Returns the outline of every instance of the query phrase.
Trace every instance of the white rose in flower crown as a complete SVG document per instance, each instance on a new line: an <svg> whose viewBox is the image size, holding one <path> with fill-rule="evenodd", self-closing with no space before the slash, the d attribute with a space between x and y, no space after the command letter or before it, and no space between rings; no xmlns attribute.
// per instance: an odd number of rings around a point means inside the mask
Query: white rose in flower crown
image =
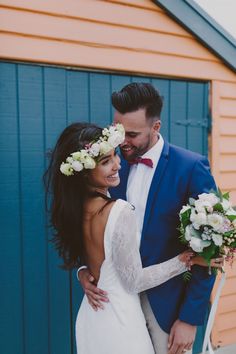
<svg viewBox="0 0 236 354"><path fill-rule="evenodd" d="M216 246L222 246L223 242L223 240L222 235L217 234L213 233L212 234L212 239L214 242Z"/></svg>
<svg viewBox="0 0 236 354"><path fill-rule="evenodd" d="M93 143L89 149L90 154L91 152L91 155L95 157L99 155L100 149L100 144L96 143L94 143L94 145Z"/></svg>
<svg viewBox="0 0 236 354"><path fill-rule="evenodd" d="M195 237L192 237L189 244L190 246L193 250L193 251L198 252L202 252L204 248L209 246L212 243L209 241L204 241L199 238Z"/></svg>
<svg viewBox="0 0 236 354"><path fill-rule="evenodd" d="M219 202L220 200L215 194L211 193L203 193L199 195L198 194L199 201L200 199L203 203L203 200L205 203L205 201L210 203L211 205L212 206L213 206Z"/></svg>
<svg viewBox="0 0 236 354"><path fill-rule="evenodd" d="M77 161L73 161L71 165L72 165L72 167L75 171L80 172L82 169L83 171L83 164L81 162Z"/></svg>
<svg viewBox="0 0 236 354"><path fill-rule="evenodd" d="M85 170L86 169L94 169L96 167L96 163L94 159L89 156L85 157L83 162Z"/></svg>
<svg viewBox="0 0 236 354"><path fill-rule="evenodd" d="M191 209L190 205L184 205L180 211L180 214L182 214L186 211L190 209Z"/></svg>
<svg viewBox="0 0 236 354"><path fill-rule="evenodd" d="M193 227L197 230L199 230L201 226L206 224L207 222L207 218L205 213L199 212L201 213L197 213L194 211L192 211L190 216L190 220L193 224Z"/></svg>
<svg viewBox="0 0 236 354"><path fill-rule="evenodd" d="M71 164L72 164L74 160L73 159L70 155L68 158L67 156L66 162L70 163Z"/></svg>
<svg viewBox="0 0 236 354"><path fill-rule="evenodd" d="M64 175L69 176L73 175L73 170L70 163L62 163L60 167L60 170Z"/></svg>
<svg viewBox="0 0 236 354"><path fill-rule="evenodd" d="M125 134L125 130L123 125L119 123L116 124L116 128L124 137Z"/></svg>
<svg viewBox="0 0 236 354"><path fill-rule="evenodd" d="M80 157L76 159L76 160L80 161L83 165L88 157L91 158L88 150L84 149L80 151Z"/></svg>
<svg viewBox="0 0 236 354"><path fill-rule="evenodd" d="M112 146L106 141L104 141L100 143L100 154L106 154L110 151L112 150Z"/></svg>
<svg viewBox="0 0 236 354"><path fill-rule="evenodd" d="M195 207L198 212L206 213L206 210L211 213L212 211L213 213L213 208L210 202L206 200L201 200L199 199L195 201Z"/></svg>
<svg viewBox="0 0 236 354"><path fill-rule="evenodd" d="M207 224L213 227L214 230L216 231L220 230L223 225L224 221L223 217L220 215L216 213L212 213L214 214L209 214L207 218Z"/></svg>
<svg viewBox="0 0 236 354"><path fill-rule="evenodd" d="M115 133L116 129L116 127L112 125L109 127L109 135L111 135Z"/></svg>
<svg viewBox="0 0 236 354"><path fill-rule="evenodd" d="M123 142L123 137L121 133L116 131L116 132L113 133L108 139L108 143L114 148L115 148Z"/></svg>
<svg viewBox="0 0 236 354"><path fill-rule="evenodd" d="M81 152L79 151L77 152L75 152L71 154L71 155L74 161L75 160L79 160L81 156Z"/></svg>
<svg viewBox="0 0 236 354"><path fill-rule="evenodd" d="M109 136L109 132L108 128L104 128L102 131L102 135L105 136Z"/></svg>

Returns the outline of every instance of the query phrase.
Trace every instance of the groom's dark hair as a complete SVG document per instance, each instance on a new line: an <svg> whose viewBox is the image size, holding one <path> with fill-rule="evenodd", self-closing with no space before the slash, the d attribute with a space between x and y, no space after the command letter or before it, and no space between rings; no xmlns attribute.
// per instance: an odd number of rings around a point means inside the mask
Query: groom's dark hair
<svg viewBox="0 0 236 354"><path fill-rule="evenodd" d="M154 86L149 83L134 83L136 82L124 86L119 92L113 92L111 98L113 107L119 112L123 114L135 111L142 108L146 110L146 119L160 119L161 109L162 111L163 100L158 90L155 89Z"/></svg>

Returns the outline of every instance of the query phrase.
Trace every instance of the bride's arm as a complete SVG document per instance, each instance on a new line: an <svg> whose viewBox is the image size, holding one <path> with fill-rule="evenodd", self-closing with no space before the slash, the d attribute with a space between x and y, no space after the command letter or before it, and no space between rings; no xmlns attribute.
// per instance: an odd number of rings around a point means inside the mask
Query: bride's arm
<svg viewBox="0 0 236 354"><path fill-rule="evenodd" d="M137 230L135 213L128 204L121 212L115 226L115 231L112 238L112 255L114 264L117 272L124 286L129 292L138 293L157 286L182 273L186 271L187 269L186 263L180 260L181 256L177 256L169 260L162 263L143 268L142 265L139 251L139 247L137 237Z"/></svg>

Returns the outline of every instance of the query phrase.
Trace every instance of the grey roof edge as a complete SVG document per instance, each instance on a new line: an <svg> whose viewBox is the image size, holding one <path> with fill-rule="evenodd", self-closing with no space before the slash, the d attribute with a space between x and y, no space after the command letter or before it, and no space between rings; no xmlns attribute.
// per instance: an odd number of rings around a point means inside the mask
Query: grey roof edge
<svg viewBox="0 0 236 354"><path fill-rule="evenodd" d="M212 52L217 56L231 69L236 73L236 39L225 30L196 3L192 0L151 0L157 5L164 9L175 21L179 23L196 37Z"/></svg>

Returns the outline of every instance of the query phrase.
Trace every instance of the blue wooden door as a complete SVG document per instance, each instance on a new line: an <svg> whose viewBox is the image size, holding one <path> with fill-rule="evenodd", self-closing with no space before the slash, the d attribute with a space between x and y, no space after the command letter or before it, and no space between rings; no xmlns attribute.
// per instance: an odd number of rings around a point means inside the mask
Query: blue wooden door
<svg viewBox="0 0 236 354"><path fill-rule="evenodd" d="M82 121L95 122L102 126L112 121L113 110L110 104L110 96L112 92L133 81L143 81L150 82L159 89L164 97L164 108L162 116L162 133L170 142L207 155L208 111L207 99L208 95L208 84L203 82L193 82L80 71L34 65L7 63L1 62L0 67L0 164L1 168L0 191L0 244L1 280L0 346L2 354L75 354L74 331L74 322L82 296L82 292L75 277L75 272L68 273L57 267L61 263L49 242L50 237L44 211L44 194L42 182L42 176L47 164L46 151L54 145L56 139L65 126L74 121Z"/></svg>

